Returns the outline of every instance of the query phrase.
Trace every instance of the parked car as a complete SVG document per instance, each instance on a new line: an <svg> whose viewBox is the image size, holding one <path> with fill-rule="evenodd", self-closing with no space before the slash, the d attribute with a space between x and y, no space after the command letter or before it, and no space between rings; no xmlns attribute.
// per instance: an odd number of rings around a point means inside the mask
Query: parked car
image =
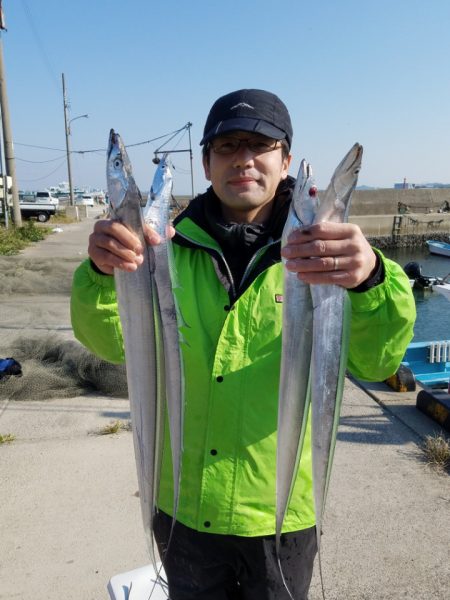
<svg viewBox="0 0 450 600"><path fill-rule="evenodd" d="M76 198L75 201L75 205L82 205L92 207L95 205L93 197L89 195L84 195L84 194L81 196Z"/></svg>
<svg viewBox="0 0 450 600"><path fill-rule="evenodd" d="M33 201L29 201L21 200L19 202L21 214L24 219L36 218L38 221L43 223L49 220L51 216L56 214L56 205L50 202L46 202L42 199L36 202L34 197Z"/></svg>
<svg viewBox="0 0 450 600"><path fill-rule="evenodd" d="M36 193L35 198L37 203L49 203L55 205L57 208L59 205L59 199L51 194L52 193L47 190L43 191L40 191Z"/></svg>

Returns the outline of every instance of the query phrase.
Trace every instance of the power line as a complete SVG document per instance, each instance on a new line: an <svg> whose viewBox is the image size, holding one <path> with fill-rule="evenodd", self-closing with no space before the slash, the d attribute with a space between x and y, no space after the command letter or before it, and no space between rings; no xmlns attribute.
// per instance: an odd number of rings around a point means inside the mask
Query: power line
<svg viewBox="0 0 450 600"><path fill-rule="evenodd" d="M35 148L42 149L55 151L66 152L66 150L56 148L41 146L23 143L13 142L18 146L30 147Z"/></svg>
<svg viewBox="0 0 450 600"><path fill-rule="evenodd" d="M61 160L61 156L55 158L42 161L34 161L21 158L20 158L16 156L14 160L18 160L24 162L36 164L40 164L58 161Z"/></svg>
<svg viewBox="0 0 450 600"><path fill-rule="evenodd" d="M134 147L151 143L157 141L166 137L171 136L161 147L168 143L174 137L178 134L185 130L187 126L183 126L183 127L177 130L157 137L132 144L125 145L126 148ZM30 144L15 142L15 145L20 146L46 150L58 151L66 153L66 149L60 149L56 148ZM94 148L96 149L78 150L72 150L71 153L77 153L82 154L100 152L106 152L106 148Z"/></svg>
<svg viewBox="0 0 450 600"><path fill-rule="evenodd" d="M30 182L39 181L44 179L52 175L56 172L62 167L65 162L65 156L61 161L57 168L52 171L44 176L34 179L26 179L20 178L20 181L26 182Z"/></svg>

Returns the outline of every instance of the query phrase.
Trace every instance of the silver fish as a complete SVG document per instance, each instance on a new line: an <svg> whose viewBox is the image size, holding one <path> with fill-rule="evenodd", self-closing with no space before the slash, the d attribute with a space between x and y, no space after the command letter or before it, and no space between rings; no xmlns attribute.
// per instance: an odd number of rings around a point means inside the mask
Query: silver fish
<svg viewBox="0 0 450 600"><path fill-rule="evenodd" d="M282 576L284 580L280 558L280 539L283 523L295 482L301 457L310 400L312 405L312 431L313 485L316 520L317 542L319 550L323 512L332 463L341 403L348 343L349 313L346 308L347 294L343 287L336 285L309 285L302 282L293 274L286 271L283 308L282 356L280 378L277 461L276 550ZM311 166L302 161L287 221L283 232L282 243L284 247L290 233L295 229L323 221L343 222L347 220L351 195L356 185L362 157L362 146L355 144L337 167L323 198L319 200L312 176ZM286 590L291 594L285 581Z"/></svg>
<svg viewBox="0 0 450 600"><path fill-rule="evenodd" d="M111 217L121 222L137 234L144 249L144 262L135 272L126 272L116 268L114 273L118 304L123 333L135 455L142 515L146 540L153 568L157 574L156 549L153 534L153 516L155 511L158 489L162 447L164 407L165 403L164 370L164 354L156 288L152 275L155 265L153 249L146 245L143 234L142 197L133 177L130 161L120 136L111 129L109 140L107 158L107 180Z"/></svg>
<svg viewBox="0 0 450 600"><path fill-rule="evenodd" d="M181 339L178 326L182 319L173 291L178 285L174 263L172 243L168 234L169 220L169 212L172 196L173 180L166 153L158 164L148 196L147 203L144 209L144 220L161 236L162 242L152 248L154 255L154 271L153 275L157 292L159 313L161 318L164 353L166 398L169 424L172 458L174 487L173 524L174 524L178 507L179 492L181 473L181 462L183 447L184 372L180 347Z"/></svg>
<svg viewBox="0 0 450 600"><path fill-rule="evenodd" d="M313 485L314 491L317 542L319 550L324 507L331 470L340 412L348 350L348 343L350 319L349 301L347 292L341 285L311 285L311 293L313 304L313 343L311 384ZM356 186L361 165L363 150L361 145L355 143L336 169L325 192L321 197L314 223L325 221L342 223L347 221L352 193Z"/></svg>
<svg viewBox="0 0 450 600"><path fill-rule="evenodd" d="M279 556L281 530L294 485L302 448L307 419L309 398L308 390L312 341L313 308L309 285L299 280L296 274L284 269L282 356L279 393L276 493L276 549ZM312 224L315 214L316 190L312 175L311 166L302 160L287 220L282 235L282 246L286 245L288 236L295 230L303 226Z"/></svg>

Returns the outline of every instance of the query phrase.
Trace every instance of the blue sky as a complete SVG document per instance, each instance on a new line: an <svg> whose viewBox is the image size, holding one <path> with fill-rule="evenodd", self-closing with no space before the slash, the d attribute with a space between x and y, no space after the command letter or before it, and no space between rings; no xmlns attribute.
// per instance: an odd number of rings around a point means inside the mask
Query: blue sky
<svg viewBox="0 0 450 600"><path fill-rule="evenodd" d="M67 179L65 149L61 72L65 74L71 117L89 113L89 117L72 123L72 150L104 149L111 126L118 131L128 145L176 131L190 121L194 159L194 182L196 194L206 189L199 144L206 115L217 96L242 87L265 88L278 94L289 108L294 126L292 175L296 174L301 157L311 161L319 186L326 186L336 165L356 140L364 145L364 158L359 184L388 188L405 177L409 182L450 182L450 2L446 0L379 0L375 2L348 0L294 1L174 0L170 2L102 0L3 0L7 29L2 38L19 188L40 189ZM105 154L101 152L72 155L74 185L105 188ZM154 173L153 152L160 142L129 149L138 186L147 190ZM173 154L175 169L174 193L190 193L189 154ZM172 148L188 148L188 137L173 140ZM34 149L23 144L50 147L58 150Z"/></svg>

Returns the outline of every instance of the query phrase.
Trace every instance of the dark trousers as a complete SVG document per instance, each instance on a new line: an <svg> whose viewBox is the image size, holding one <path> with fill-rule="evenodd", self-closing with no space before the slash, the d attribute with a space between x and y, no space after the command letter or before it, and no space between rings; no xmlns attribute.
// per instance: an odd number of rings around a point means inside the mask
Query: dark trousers
<svg viewBox="0 0 450 600"><path fill-rule="evenodd" d="M167 544L172 524L172 518L160 511L154 518L154 528L155 536L168 580L170 600L291 600L281 577L275 553L275 536L246 537L198 532L176 522L167 553ZM294 600L306 600L311 580L314 560L317 549L315 527L282 535L280 556L284 577Z"/></svg>

